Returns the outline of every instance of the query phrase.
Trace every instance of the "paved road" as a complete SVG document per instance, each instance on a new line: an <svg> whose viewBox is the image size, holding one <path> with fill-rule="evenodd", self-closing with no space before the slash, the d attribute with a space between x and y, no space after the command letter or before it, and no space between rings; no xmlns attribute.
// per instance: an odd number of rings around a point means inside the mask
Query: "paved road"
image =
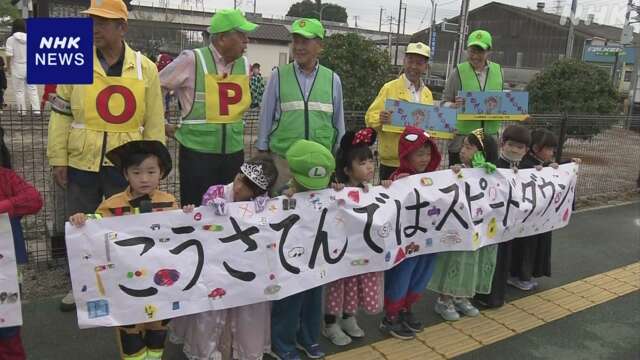
<svg viewBox="0 0 640 360"><path fill-rule="evenodd" d="M635 292L494 344L482 348L459 357L465 359L640 359L640 297L640 292ZM592 275L601 273L640 260L640 203L626 205L575 214L569 226L554 233L553 254L553 277L540 281L540 291L550 289ZM24 342L30 359L64 360L73 359L117 359L114 329L98 329L78 330L75 313L61 314L57 309L59 298L50 298L26 304L23 308L25 326L23 332ZM333 353L383 339L377 328L379 317L363 317L361 323L367 332L367 337L345 348L337 348L322 341L328 353ZM417 307L419 315L429 327L442 321L431 311L436 297L432 293L428 293ZM178 346L170 346L165 354L167 359L184 359ZM531 294L510 288L508 301Z"/></svg>

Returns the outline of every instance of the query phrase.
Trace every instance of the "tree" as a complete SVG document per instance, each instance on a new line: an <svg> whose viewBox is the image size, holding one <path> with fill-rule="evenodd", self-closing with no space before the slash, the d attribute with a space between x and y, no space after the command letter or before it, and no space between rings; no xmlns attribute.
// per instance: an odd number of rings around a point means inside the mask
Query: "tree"
<svg viewBox="0 0 640 360"><path fill-rule="evenodd" d="M367 109L384 83L392 77L388 53L378 47L372 42L355 33L335 34L324 39L324 49L319 62L335 71L341 78L344 100L344 108L348 110L362 111Z"/></svg>
<svg viewBox="0 0 640 360"><path fill-rule="evenodd" d="M529 92L530 108L531 113L561 113L565 112L571 114L612 114L616 109L618 104L619 96L612 83L609 74L604 70L594 65L571 59L558 61L537 75L526 87Z"/></svg>
<svg viewBox="0 0 640 360"><path fill-rule="evenodd" d="M320 12L322 12L322 20L325 20L343 23L347 22L348 15L344 7L334 4L321 4L320 0L313 1L309 0L304 0L300 2L292 4L288 11L287 16L296 17L315 18L320 20Z"/></svg>
<svg viewBox="0 0 640 360"><path fill-rule="evenodd" d="M609 75L606 71L594 65L572 59L566 59L558 61L540 73L528 84L526 89L529 93L530 112L534 114L547 113L588 114L611 114L616 111L620 97L613 85ZM567 127L567 134L577 138L589 139L611 126L610 122L600 121L577 122L570 121ZM538 124L546 127L557 133L560 133L560 123L554 123Z"/></svg>
<svg viewBox="0 0 640 360"><path fill-rule="evenodd" d="M4 25L9 24L15 19L21 17L20 11L13 5L10 0L0 0L0 15L0 25Z"/></svg>

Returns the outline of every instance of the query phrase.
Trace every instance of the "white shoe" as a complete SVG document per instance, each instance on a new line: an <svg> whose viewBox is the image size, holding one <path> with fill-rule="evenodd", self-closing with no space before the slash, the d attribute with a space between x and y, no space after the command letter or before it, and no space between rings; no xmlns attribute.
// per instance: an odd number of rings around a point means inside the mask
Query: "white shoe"
<svg viewBox="0 0 640 360"><path fill-rule="evenodd" d="M365 336L364 332L357 323L355 315L349 317L340 319L340 325L342 329L345 333L351 337L356 338L361 338Z"/></svg>
<svg viewBox="0 0 640 360"><path fill-rule="evenodd" d="M60 310L63 312L69 312L75 310L76 306L74 298L73 293L74 292L70 291L69 292L61 301L60 306Z"/></svg>
<svg viewBox="0 0 640 360"><path fill-rule="evenodd" d="M346 334L343 331L337 323L333 323L325 326L323 330L323 335L329 339L330 339L332 343L338 346L344 346L350 344L353 340Z"/></svg>

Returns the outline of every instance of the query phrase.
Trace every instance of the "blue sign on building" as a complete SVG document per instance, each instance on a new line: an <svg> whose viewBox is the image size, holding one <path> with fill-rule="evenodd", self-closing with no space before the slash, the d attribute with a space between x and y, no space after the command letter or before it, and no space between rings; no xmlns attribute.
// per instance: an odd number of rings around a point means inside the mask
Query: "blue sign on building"
<svg viewBox="0 0 640 360"><path fill-rule="evenodd" d="M623 47L619 45L604 46L586 45L583 50L583 55L582 60L586 62L590 62L612 64L616 62L616 54L618 54L618 63L635 64L635 53L636 49L632 47Z"/></svg>
<svg viewBox="0 0 640 360"><path fill-rule="evenodd" d="M29 30L27 34L27 83L32 84L91 84L93 80L93 23L91 18L32 18L27 20L27 26Z"/></svg>

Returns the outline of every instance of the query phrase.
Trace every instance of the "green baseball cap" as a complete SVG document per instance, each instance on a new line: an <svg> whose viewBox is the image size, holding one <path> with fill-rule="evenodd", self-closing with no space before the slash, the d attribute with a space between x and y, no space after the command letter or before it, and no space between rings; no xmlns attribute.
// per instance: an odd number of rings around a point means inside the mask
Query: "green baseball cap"
<svg viewBox="0 0 640 360"><path fill-rule="evenodd" d="M492 37L490 33L484 30L474 30L469 36L467 42L467 47L473 46L477 46L485 50L491 49L492 45Z"/></svg>
<svg viewBox="0 0 640 360"><path fill-rule="evenodd" d="M319 20L311 18L305 18L296 20L292 25L291 33L300 35L308 39L318 38L323 39L325 35L325 30L322 24Z"/></svg>
<svg viewBox="0 0 640 360"><path fill-rule="evenodd" d="M335 169L335 160L331 152L324 146L312 141L306 140L297 140L289 149L286 153L286 159L295 180L301 185L310 190L318 190L326 188Z"/></svg>
<svg viewBox="0 0 640 360"><path fill-rule="evenodd" d="M233 30L236 30L244 32L249 32L254 31L257 25L248 21L240 10L234 9L224 9L217 12L212 16L210 26L208 30L212 34L225 32Z"/></svg>

